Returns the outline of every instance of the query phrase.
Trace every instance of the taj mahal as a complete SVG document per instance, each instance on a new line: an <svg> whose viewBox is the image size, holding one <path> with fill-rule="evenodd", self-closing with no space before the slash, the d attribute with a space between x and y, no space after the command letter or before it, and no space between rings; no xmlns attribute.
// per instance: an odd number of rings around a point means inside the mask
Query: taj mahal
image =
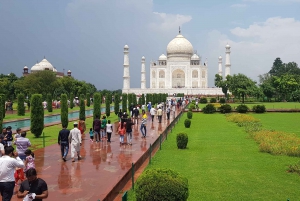
<svg viewBox="0 0 300 201"><path fill-rule="evenodd" d="M167 93L170 95L178 93L183 93L186 95L223 95L221 88L208 88L208 64L207 60L202 63L201 59L194 51L192 44L182 35L179 29L179 34L172 40L171 40L167 46L167 55L163 54L158 58L158 61L150 61L150 87L146 88L146 80L145 57L143 56L141 60L141 88L130 88L130 76L129 53L129 45L124 45L124 59L123 86L122 93L134 93L138 95L150 93ZM230 47L227 43L225 47L226 51L226 57L224 78L225 77L230 74L231 63L230 62ZM221 77L223 73L222 68L222 57L220 55L219 59L218 73Z"/></svg>

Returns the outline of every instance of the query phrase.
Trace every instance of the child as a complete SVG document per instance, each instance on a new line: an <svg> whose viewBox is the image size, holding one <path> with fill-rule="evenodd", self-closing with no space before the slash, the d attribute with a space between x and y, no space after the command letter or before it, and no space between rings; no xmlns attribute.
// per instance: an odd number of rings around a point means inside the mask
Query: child
<svg viewBox="0 0 300 201"><path fill-rule="evenodd" d="M94 135L94 133L92 128L91 127L89 132L90 136L90 142L93 143Z"/></svg>
<svg viewBox="0 0 300 201"><path fill-rule="evenodd" d="M107 138L108 136L107 142L111 142L111 135L113 131L113 127L110 120L108 120L108 124L106 124L106 128Z"/></svg>
<svg viewBox="0 0 300 201"><path fill-rule="evenodd" d="M24 166L25 164L25 168L24 171L25 173L28 169L32 168L35 168L34 157L34 153L29 149L28 149L24 152L26 156L25 162Z"/></svg>
<svg viewBox="0 0 300 201"><path fill-rule="evenodd" d="M24 172L22 168L16 168L15 171L14 175L15 179L15 186L19 185L18 184L19 179L22 183L25 179L24 174Z"/></svg>

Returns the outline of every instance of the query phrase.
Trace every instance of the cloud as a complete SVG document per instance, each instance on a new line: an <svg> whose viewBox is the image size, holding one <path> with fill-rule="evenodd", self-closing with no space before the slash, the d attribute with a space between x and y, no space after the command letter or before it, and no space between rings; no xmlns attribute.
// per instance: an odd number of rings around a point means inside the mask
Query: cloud
<svg viewBox="0 0 300 201"><path fill-rule="evenodd" d="M227 42L231 45L231 60L232 66L231 70L232 74L242 73L256 80L258 75L269 72L276 57L279 57L286 63L294 61L300 65L300 38L298 33L300 33L300 22L292 18L272 17L263 22L256 22L246 28L237 27L230 30L232 35L226 35L219 33L219 36L215 34L217 37L219 45L217 49L221 52L224 52L224 48ZM226 55L222 55L223 59Z"/></svg>
<svg viewBox="0 0 300 201"><path fill-rule="evenodd" d="M236 8L243 8L247 7L247 4L234 4L229 7Z"/></svg>

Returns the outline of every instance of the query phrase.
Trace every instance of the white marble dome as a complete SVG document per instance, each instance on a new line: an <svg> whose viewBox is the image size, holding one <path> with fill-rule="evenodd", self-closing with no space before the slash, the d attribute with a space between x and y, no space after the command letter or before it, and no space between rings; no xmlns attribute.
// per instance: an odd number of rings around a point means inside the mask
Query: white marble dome
<svg viewBox="0 0 300 201"><path fill-rule="evenodd" d="M39 71L43 70L39 64L40 63L36 63L33 67L32 65L31 71L34 72L35 71Z"/></svg>
<svg viewBox="0 0 300 201"><path fill-rule="evenodd" d="M44 58L39 64L42 70L49 69L47 70L55 71L53 70L54 68L50 62Z"/></svg>
<svg viewBox="0 0 300 201"><path fill-rule="evenodd" d="M170 56L181 55L185 55L191 57L193 54L193 47L192 45L183 35L179 34L171 41L170 41L167 47L167 53L168 57Z"/></svg>
<svg viewBox="0 0 300 201"><path fill-rule="evenodd" d="M167 59L166 55L162 54L159 58L159 60L167 60Z"/></svg>
<svg viewBox="0 0 300 201"><path fill-rule="evenodd" d="M191 60L199 60L200 59L198 55L196 54L194 54L191 58Z"/></svg>
<svg viewBox="0 0 300 201"><path fill-rule="evenodd" d="M23 69L27 69L29 68L25 65Z"/></svg>

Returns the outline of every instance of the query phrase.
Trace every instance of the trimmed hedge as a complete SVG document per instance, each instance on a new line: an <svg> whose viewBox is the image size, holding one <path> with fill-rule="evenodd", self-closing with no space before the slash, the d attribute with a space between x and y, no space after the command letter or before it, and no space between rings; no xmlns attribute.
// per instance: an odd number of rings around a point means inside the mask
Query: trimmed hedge
<svg viewBox="0 0 300 201"><path fill-rule="evenodd" d="M48 112L52 112L53 111L52 104L52 98L51 94L47 94L47 101L46 99L47 104L47 108Z"/></svg>
<svg viewBox="0 0 300 201"><path fill-rule="evenodd" d="M199 102L202 104L206 104L207 102L207 98L201 98Z"/></svg>
<svg viewBox="0 0 300 201"><path fill-rule="evenodd" d="M168 169L162 169L153 169L147 170L137 179L135 191L136 195L136 201L186 201L189 195L188 186L188 180L180 175L180 174L172 170Z"/></svg>
<svg viewBox="0 0 300 201"><path fill-rule="evenodd" d="M73 103L74 99L74 94L72 93L70 93L70 108L71 110L74 106L74 101Z"/></svg>
<svg viewBox="0 0 300 201"><path fill-rule="evenodd" d="M252 109L253 112L258 113L265 113L266 111L266 109L264 105L254 105Z"/></svg>
<svg viewBox="0 0 300 201"><path fill-rule="evenodd" d="M2 132L3 117L3 112L5 112L5 111L2 106L2 100L4 97L0 95L0 131Z"/></svg>
<svg viewBox="0 0 300 201"><path fill-rule="evenodd" d="M85 104L84 99L85 101L84 97L85 98L84 94L81 94L80 97L79 102L80 106L79 119L80 120L84 120L84 122L86 118L85 113Z"/></svg>
<svg viewBox="0 0 300 201"><path fill-rule="evenodd" d="M236 109L237 112L240 113L247 113L249 110L248 106L243 104L239 105L238 105Z"/></svg>
<svg viewBox="0 0 300 201"><path fill-rule="evenodd" d="M190 119L186 119L184 122L185 128L190 128L191 124L191 120Z"/></svg>
<svg viewBox="0 0 300 201"><path fill-rule="evenodd" d="M208 104L201 110L206 114L212 114L216 112L216 109L213 104Z"/></svg>
<svg viewBox="0 0 300 201"><path fill-rule="evenodd" d="M225 114L226 113L230 113L232 111L232 107L228 104L223 104L222 106L221 104L220 111L220 112Z"/></svg>
<svg viewBox="0 0 300 201"><path fill-rule="evenodd" d="M67 95L65 94L61 94L61 123L63 127L67 128L68 126L68 104Z"/></svg>
<svg viewBox="0 0 300 201"><path fill-rule="evenodd" d="M85 106L90 107L91 102L90 97L90 93L87 93L86 95L87 105Z"/></svg>
<svg viewBox="0 0 300 201"><path fill-rule="evenodd" d="M18 103L17 112L18 116L24 116L25 114L25 105L24 107L25 98L24 94L18 94L17 99Z"/></svg>
<svg viewBox="0 0 300 201"><path fill-rule="evenodd" d="M40 94L33 94L30 101L31 105L30 107L31 111L30 118L31 122L30 127L31 134L32 132L37 138L42 134L44 127L44 110L42 102L42 95Z"/></svg>
<svg viewBox="0 0 300 201"><path fill-rule="evenodd" d="M216 98L211 98L210 101L210 103L216 103Z"/></svg>
<svg viewBox="0 0 300 201"><path fill-rule="evenodd" d="M185 133L178 133L176 137L177 145L178 149L186 149L188 141L188 135Z"/></svg>
<svg viewBox="0 0 300 201"><path fill-rule="evenodd" d="M97 93L94 94L94 98L93 109L93 119L95 119L97 115L100 119L101 113L101 94L97 92Z"/></svg>
<svg viewBox="0 0 300 201"><path fill-rule="evenodd" d="M190 111L187 112L187 117L188 119L192 119L193 113Z"/></svg>
<svg viewBox="0 0 300 201"><path fill-rule="evenodd" d="M225 98L220 98L220 101L219 102L223 104L227 102L226 101Z"/></svg>

